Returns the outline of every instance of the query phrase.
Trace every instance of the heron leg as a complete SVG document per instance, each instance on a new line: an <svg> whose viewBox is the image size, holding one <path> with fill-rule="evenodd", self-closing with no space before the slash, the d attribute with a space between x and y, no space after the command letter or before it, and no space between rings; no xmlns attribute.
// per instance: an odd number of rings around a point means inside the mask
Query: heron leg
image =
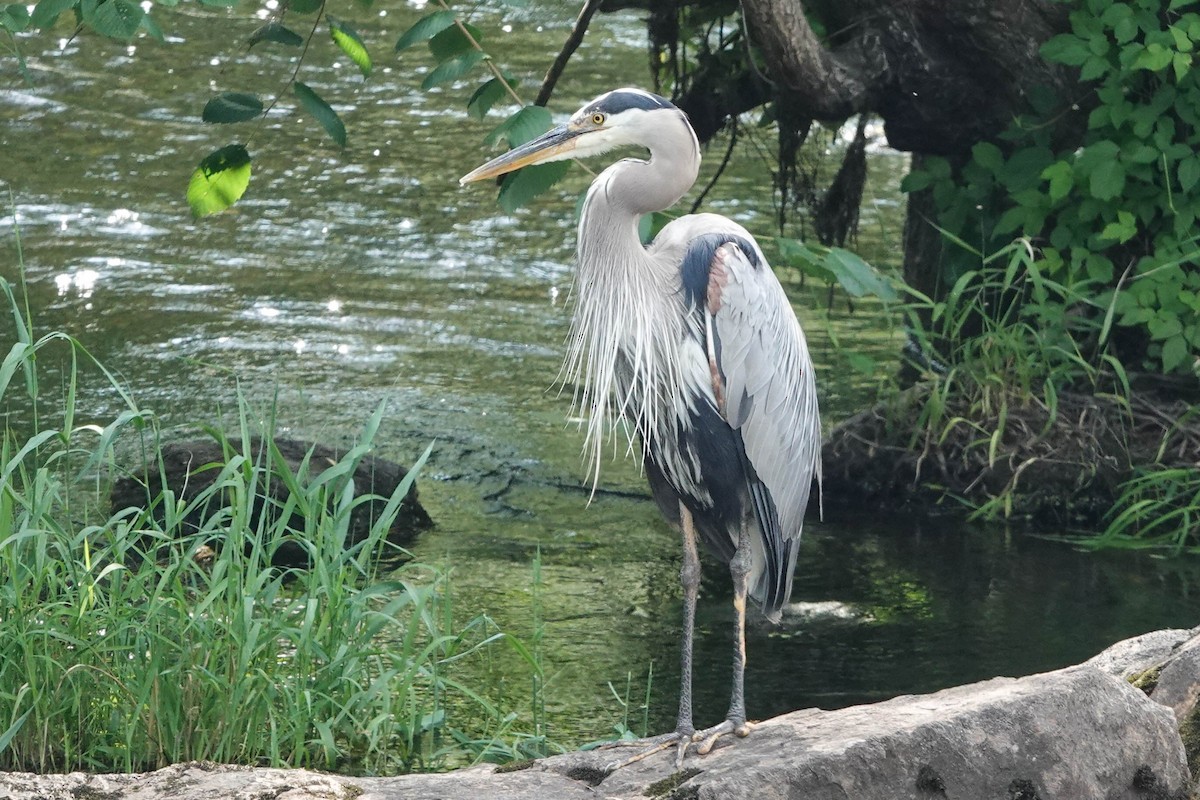
<svg viewBox="0 0 1200 800"><path fill-rule="evenodd" d="M725 721L713 727L695 734L695 738L703 740L697 749L698 754L708 754L721 735L732 733L740 737L748 736L751 728L746 719L744 691L744 672L746 660L745 629L746 604L751 563L751 549L748 526L743 522L739 534L739 544L729 565L734 589L735 624L734 637L733 672L730 707Z"/></svg>
<svg viewBox="0 0 1200 800"><path fill-rule="evenodd" d="M695 731L693 724L692 709L693 645L695 615L700 577L700 565L693 519L690 511L680 502L680 514L683 537L683 563L681 569L681 582L684 594L683 633L681 651L681 687L676 732L689 738Z"/></svg>
<svg viewBox="0 0 1200 800"><path fill-rule="evenodd" d="M689 509L681 502L679 506L681 527L683 539L683 562L680 574L684 595L683 633L681 652L681 678L679 708L676 731L642 742L652 744L650 748L612 767L614 769L630 765L674 746L676 750L676 767L681 766L688 748L694 740L695 732L692 713L693 641L695 614L700 578L700 564L693 518Z"/></svg>

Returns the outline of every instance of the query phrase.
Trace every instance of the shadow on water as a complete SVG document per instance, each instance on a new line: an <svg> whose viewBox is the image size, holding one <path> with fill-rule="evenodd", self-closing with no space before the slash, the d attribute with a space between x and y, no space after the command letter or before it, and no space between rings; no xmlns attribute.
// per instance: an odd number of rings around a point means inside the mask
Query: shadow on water
<svg viewBox="0 0 1200 800"><path fill-rule="evenodd" d="M600 490L591 502L579 458L582 435L566 417L570 398L553 391L567 329L575 199L588 177L576 169L560 189L512 216L502 214L488 189L461 190L456 179L491 154L480 143L490 125L467 121L461 110L473 84L423 94L416 87L427 64L422 53L391 54L391 44L423 10L416 4L354 23L380 62L368 83L327 48L314 48L302 78L338 103L351 131L348 150L336 152L286 99L254 141L255 177L248 196L229 215L193 222L182 199L187 176L202 156L244 134L198 124L198 111L214 91L270 91L289 73L291 54L244 50L220 37L260 24L229 14L224 32L201 17L162 9L168 43L121 44L84 36L69 43L23 38L32 83L0 90L1 178L15 194L34 315L40 327L74 333L171 427L213 421L236 406L234 375L254 402L275 407L281 433L334 445L349 442L381 399L388 402L388 420L376 439L380 456L410 463L432 439L438 444L421 480L423 503L440 525L416 544L416 557L450 567L459 617L487 612L504 628L527 636L540 603L551 738L570 744L607 735L622 713L609 688L633 676L635 705L653 664L652 731L671 726L678 683L679 544L659 518L634 463L618 459L602 468ZM792 611L781 626L752 625L747 678L750 716L760 717L802 706L840 706L1002 674L1020 674L1076 662L1119 638L1157 627L1191 625L1195 565L1132 555L1082 554L1062 545L939 521L875 519L832 507L806 530ZM870 398L877 378L856 373L831 341L851 342L888 371L895 333L868 304L824 312L826 292L811 284L791 287L813 348L826 424L845 418ZM566 112L604 87L646 83L643 26L634 14L598 19L554 103ZM501 61L534 84L556 52L571 22L570 8L544 2L529 10L482 10ZM697 722L714 722L725 712L730 658L728 580L710 565L699 612ZM765 234L774 231L769 164L752 130L742 153L705 205ZM860 248L867 257L895 267L904 158L882 151L874 156ZM107 422L120 404L99 378L84 381L76 423ZM529 691L526 678L505 677L494 690L521 710ZM527 668L501 654L488 669L523 677ZM540 551L544 584L534 598L531 563ZM16 402L3 410L14 429L26 423ZM8 249L0 268L11 279L15 262ZM6 214L0 236L12 242L12 220Z"/></svg>

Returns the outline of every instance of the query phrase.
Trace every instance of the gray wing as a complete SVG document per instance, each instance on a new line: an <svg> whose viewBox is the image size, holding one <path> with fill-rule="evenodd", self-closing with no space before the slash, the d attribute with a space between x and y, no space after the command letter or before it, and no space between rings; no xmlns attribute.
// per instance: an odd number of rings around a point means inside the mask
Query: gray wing
<svg viewBox="0 0 1200 800"><path fill-rule="evenodd" d="M804 336L784 291L755 244L748 237L731 237L714 251L709 269L705 306L712 330L710 354L723 380L723 397L718 397L719 408L731 426L741 433L748 461L770 493L779 518L778 533L786 543L799 538L813 478L821 478L821 432L813 368Z"/></svg>

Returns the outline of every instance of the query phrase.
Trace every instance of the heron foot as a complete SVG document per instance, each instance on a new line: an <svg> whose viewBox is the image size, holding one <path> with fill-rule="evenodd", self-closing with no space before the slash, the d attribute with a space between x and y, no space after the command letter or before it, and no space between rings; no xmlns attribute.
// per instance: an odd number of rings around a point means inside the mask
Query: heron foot
<svg viewBox="0 0 1200 800"><path fill-rule="evenodd" d="M739 720L729 719L713 727L696 732L693 736L693 741L699 742L696 751L698 755L707 755L713 748L720 737L731 734L743 739L748 736L753 728L753 724L743 718Z"/></svg>
<svg viewBox="0 0 1200 800"><path fill-rule="evenodd" d="M669 733L637 740L615 742L604 747L644 747L642 751L623 761L610 764L608 768L609 772L634 764L660 752L675 747L676 753L675 764L678 769L682 764L688 748L695 740L695 731L677 730Z"/></svg>

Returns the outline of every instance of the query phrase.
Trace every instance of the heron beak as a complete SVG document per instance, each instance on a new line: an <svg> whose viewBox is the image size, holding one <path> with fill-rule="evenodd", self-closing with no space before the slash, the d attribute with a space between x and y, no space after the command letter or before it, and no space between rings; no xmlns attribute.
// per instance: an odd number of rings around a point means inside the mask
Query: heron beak
<svg viewBox="0 0 1200 800"><path fill-rule="evenodd" d="M460 185L496 177L513 171L525 166L569 158L577 145L577 137L586 132L585 129L573 128L563 125L554 128L539 137L504 154L475 169L460 179Z"/></svg>

